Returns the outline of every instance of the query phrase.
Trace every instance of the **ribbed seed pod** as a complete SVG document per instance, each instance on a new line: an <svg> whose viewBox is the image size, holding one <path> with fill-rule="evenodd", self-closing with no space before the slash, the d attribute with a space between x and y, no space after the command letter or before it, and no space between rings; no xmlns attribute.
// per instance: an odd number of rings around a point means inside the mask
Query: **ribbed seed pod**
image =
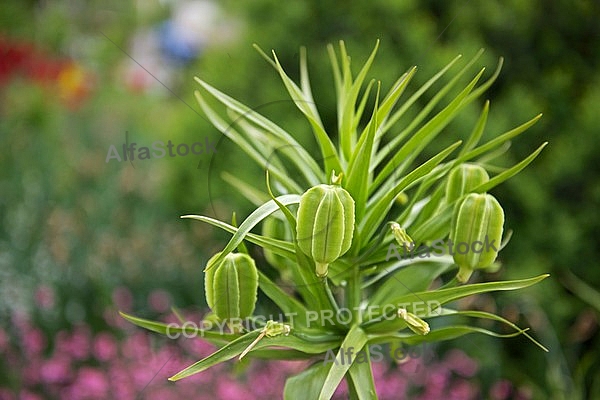
<svg viewBox="0 0 600 400"><path fill-rule="evenodd" d="M449 204L466 194L471 192L473 189L489 180L489 176L484 168L478 165L472 164L463 164L453 169L449 174L446 186L446 203Z"/></svg>
<svg viewBox="0 0 600 400"><path fill-rule="evenodd" d="M455 207L450 239L451 250L455 262L459 267L457 278L460 282L466 282L474 270L488 267L495 261L499 249L503 231L504 213L500 204L491 194L471 194L466 196L464 200Z"/></svg>
<svg viewBox="0 0 600 400"><path fill-rule="evenodd" d="M327 276L328 265L348 251L352 243L353 232L354 228L355 208L354 200L348 192L339 185L330 185L322 184L311 188L301 196L297 217L297 237L299 248L316 262L316 274L320 277Z"/></svg>
<svg viewBox="0 0 600 400"><path fill-rule="evenodd" d="M216 316L222 320L230 320L234 318L238 318L242 319L251 315L254 310L257 299L258 279L258 273L254 260L248 255L241 253L229 253L220 264L210 267L205 273L205 292L207 303ZM217 253L209 260L207 265L210 265L221 253Z"/></svg>

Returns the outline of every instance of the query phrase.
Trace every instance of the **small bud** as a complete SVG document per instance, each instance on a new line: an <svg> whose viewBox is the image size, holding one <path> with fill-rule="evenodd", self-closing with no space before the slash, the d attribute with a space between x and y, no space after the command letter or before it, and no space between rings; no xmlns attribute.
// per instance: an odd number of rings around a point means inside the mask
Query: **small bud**
<svg viewBox="0 0 600 400"><path fill-rule="evenodd" d="M307 190L301 197L297 217L297 237L299 249L316 262L316 274L320 277L327 276L328 265L348 251L352 243L355 213L354 201L349 193L339 185L329 185L321 184Z"/></svg>
<svg viewBox="0 0 600 400"><path fill-rule="evenodd" d="M210 266L222 253L217 253L208 262L209 267L205 273L205 292L207 303L216 316L221 320L242 319L251 315L254 310L257 299L258 281L258 273L254 260L246 254L240 253L229 253L219 265Z"/></svg>
<svg viewBox="0 0 600 400"><path fill-rule="evenodd" d="M504 212L498 201L491 194L470 194L460 203L456 205L453 220L450 238L453 243L453 257L455 262L459 267L457 278L460 282L466 282L474 270L489 267L496 259L501 243L504 220Z"/></svg>
<svg viewBox="0 0 600 400"><path fill-rule="evenodd" d="M469 193L478 186L490 180L485 168L475 164L467 164L465 163L453 169L449 174L446 187L446 203L450 204L464 195Z"/></svg>
<svg viewBox="0 0 600 400"><path fill-rule="evenodd" d="M395 200L396 204L401 205L399 206L404 206L408 203L409 199L408 195L405 192L401 192L396 196Z"/></svg>
<svg viewBox="0 0 600 400"><path fill-rule="evenodd" d="M257 338L240 354L239 359L240 360L250 351L254 348L259 341L266 336L269 337L274 337L282 335L288 336L291 330L290 326L286 324L273 321L274 320L269 320L266 324Z"/></svg>
<svg viewBox="0 0 600 400"><path fill-rule="evenodd" d="M430 332L430 328L427 322L426 322L414 314L407 311L403 308L398 308L398 316L406 322L409 329L410 329L415 333L421 335L426 335Z"/></svg>
<svg viewBox="0 0 600 400"><path fill-rule="evenodd" d="M414 241L398 223L392 222L390 225L394 236L397 242L401 247L411 249L414 245Z"/></svg>

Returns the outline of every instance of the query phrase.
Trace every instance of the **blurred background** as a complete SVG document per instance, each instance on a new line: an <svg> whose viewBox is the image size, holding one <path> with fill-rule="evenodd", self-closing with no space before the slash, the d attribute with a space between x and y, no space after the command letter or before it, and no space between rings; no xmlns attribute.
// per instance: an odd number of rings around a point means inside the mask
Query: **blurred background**
<svg viewBox="0 0 600 400"><path fill-rule="evenodd" d="M504 69L486 96L492 102L486 137L500 134L543 112L542 120L514 142L502 162L514 164L546 140L550 144L527 170L493 191L507 213L507 225L516 232L500 256L504 266L492 279L519 279L548 272L552 276L539 285L509 294L497 293L472 299L472 306L496 312L531 331L551 352L544 353L522 337L503 340L474 335L439 346L435 361L420 371L417 364L374 366L380 398L430 398L434 386L449 398L534 398L573 399L600 398L600 337L598 333L600 306L600 156L600 4L596 1L407 1L383 0L349 3L327 0L172 1L3 1L0 9L0 399L279 398L285 378L303 368L296 363L262 363L254 360L249 371L229 363L174 385L165 378L213 351L202 341L172 341L130 326L118 316L117 309L148 318L162 318L174 305L198 316L206 312L202 283L204 262L224 245L229 236L207 225L178 218L194 212L230 221L232 212L244 219L253 206L227 185L223 171L264 186L264 174L204 119L193 97L195 75L270 117L315 149L306 125L290 102L276 73L251 46L255 42L265 50L275 49L284 68L297 79L299 46L307 46L313 92L326 124L335 128L334 89L325 45L343 39L356 66L366 60L378 37L382 43L370 76L380 79L385 88L413 64L419 68L412 85L413 91L459 53L469 60L481 47L486 51L478 63L493 71L499 57L504 57ZM109 157L112 144L121 155L122 144L136 142L138 147L170 141L174 144L215 143L216 153L121 161ZM448 136L469 133L481 104L467 109L448 129Z"/></svg>

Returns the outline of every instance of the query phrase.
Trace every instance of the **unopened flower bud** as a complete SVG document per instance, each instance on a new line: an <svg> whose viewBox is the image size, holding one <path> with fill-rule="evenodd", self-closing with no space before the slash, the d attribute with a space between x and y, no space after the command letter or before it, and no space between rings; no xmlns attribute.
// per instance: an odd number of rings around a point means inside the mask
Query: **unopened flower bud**
<svg viewBox="0 0 600 400"><path fill-rule="evenodd" d="M398 316L406 322L409 329L410 329L415 333L421 335L425 335L430 332L430 328L427 322L423 320L414 314L407 311L403 308L398 308Z"/></svg>
<svg viewBox="0 0 600 400"><path fill-rule="evenodd" d="M301 197L297 217L297 235L298 245L303 252L314 260L316 264L316 274L321 277L327 276L328 265L348 251L351 246L353 236L355 212L354 200L348 192L337 184L331 185L322 184L313 187L306 191Z"/></svg>
<svg viewBox="0 0 600 400"><path fill-rule="evenodd" d="M393 221L390 225L394 236L397 242L401 247L411 249L414 245L414 241L400 225Z"/></svg>
<svg viewBox="0 0 600 400"><path fill-rule="evenodd" d="M250 351L255 347L257 343L265 337L274 337L282 335L288 336L292 328L289 325L271 320L269 320L261 331L258 337L240 354L239 359L240 360Z"/></svg>
<svg viewBox="0 0 600 400"><path fill-rule="evenodd" d="M469 194L455 209L450 238L456 247L453 256L455 262L459 267L457 278L460 282L466 282L474 270L489 267L495 260L499 250L503 231L504 213L500 204L491 194Z"/></svg>
<svg viewBox="0 0 600 400"><path fill-rule="evenodd" d="M251 315L254 310L257 299L258 281L258 273L254 260L246 254L240 253L230 253L217 265L211 265L222 253L217 253L208 262L208 267L205 273L205 292L207 304L218 318L222 320L242 319Z"/></svg>
<svg viewBox="0 0 600 400"><path fill-rule="evenodd" d="M450 204L464 195L469 193L478 186L490 180L485 168L475 164L467 164L465 163L453 169L449 174L446 187L446 203Z"/></svg>

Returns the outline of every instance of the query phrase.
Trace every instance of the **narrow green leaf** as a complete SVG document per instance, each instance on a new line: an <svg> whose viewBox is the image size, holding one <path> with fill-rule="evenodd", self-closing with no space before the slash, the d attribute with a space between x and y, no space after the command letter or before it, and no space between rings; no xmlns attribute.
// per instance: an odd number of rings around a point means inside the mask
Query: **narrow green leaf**
<svg viewBox="0 0 600 400"><path fill-rule="evenodd" d="M416 126L423 121L423 120L435 106L458 81L461 76L466 72L479 57L479 52L472 60L455 75L453 79L445 85L411 121L408 126L395 136L385 148L380 153L375 160L373 167L377 167L399 144L406 137L411 133ZM398 122L401 117L422 95L426 91L444 74L448 71L457 60L461 58L460 54L449 63L415 92L397 111L393 113L380 130L380 137L388 132L391 127Z"/></svg>
<svg viewBox="0 0 600 400"><path fill-rule="evenodd" d="M364 241L368 241L375 232L377 228L385 218L396 196L403 190L409 187L424 177L456 148L462 143L458 141L445 149L415 169L400 180L396 186L386 191L381 191L375 195L367 206L367 213L359 225L359 230Z"/></svg>
<svg viewBox="0 0 600 400"><path fill-rule="evenodd" d="M374 80L370 80L363 94L360 102L355 113L355 117L354 124L352 127L353 132L357 130L359 125L370 94L372 88L376 81Z"/></svg>
<svg viewBox="0 0 600 400"><path fill-rule="evenodd" d="M325 166L325 172L328 173L332 170L341 171L341 165L338 157L336 148L327 134L323 126L312 96L309 91L308 95L301 90L287 75L283 69L274 51L273 56L276 65L276 69L279 73L282 80L292 99L298 108L307 118L312 128L315 138L320 146L321 152Z"/></svg>
<svg viewBox="0 0 600 400"><path fill-rule="evenodd" d="M273 252L277 254L291 259L295 259L295 249L293 243L281 240L275 239L252 233L249 233L245 236L247 240ZM237 233L239 229L223 222L209 217L197 215L186 215L179 217L183 219L193 219L208 223L212 225L220 228L230 233Z"/></svg>
<svg viewBox="0 0 600 400"><path fill-rule="evenodd" d="M353 153L348 168L348 175L345 187L352 196L355 201L356 207L356 220L359 221L364 214L367 201L368 191L368 184L370 179L369 172L369 168L375 136L378 128L378 122L377 118L378 110L378 102L380 87L380 83L378 83L377 96L373 111L372 116Z"/></svg>
<svg viewBox="0 0 600 400"><path fill-rule="evenodd" d="M227 254L231 253L248 234L252 228L265 218L275 211L279 209L278 205L272 200L270 200L258 208L249 216L244 221L240 226L227 245L223 250L218 258L214 260L214 265L218 265L224 258ZM277 198L279 202L285 205L295 204L299 203L300 195L284 195ZM210 268L212 266L207 266L206 269Z"/></svg>
<svg viewBox="0 0 600 400"><path fill-rule="evenodd" d="M349 370L349 379L348 384L352 386L357 400L369 400L376 399L377 395L371 366L370 355L368 351L366 351L367 358L366 362L357 362L353 363ZM365 350L369 349L365 346Z"/></svg>
<svg viewBox="0 0 600 400"><path fill-rule="evenodd" d="M430 304L427 302L432 302L442 305L471 295L485 293L493 291L499 291L514 290L528 287L541 281L550 275L544 274L533 278L518 280L472 284L465 285L453 288L417 292L396 296L388 298L389 304L399 305L400 304ZM405 325L398 319L387 319L365 328L368 332L394 330L398 327L402 328ZM412 310L408 306L407 311L413 312L420 317L428 317L427 313L430 311L425 307L418 306L418 309ZM435 310L431 310L429 315L435 315Z"/></svg>
<svg viewBox="0 0 600 400"><path fill-rule="evenodd" d="M231 139L235 143L245 152L260 166L265 169L269 168L274 176L282 182L290 192L302 192L301 188L294 180L289 178L289 174L285 171L280 170L270 163L269 154L264 154L262 150L257 149L229 124L222 119L211 109L197 90L195 93L198 103L213 125L227 137Z"/></svg>
<svg viewBox="0 0 600 400"><path fill-rule="evenodd" d="M525 131L535 124L542 116L542 114L538 114L538 115L525 123L501 135L496 137L488 142L464 154L459 156L456 160L457 163L465 162L479 156L484 153L496 148L507 141L517 136Z"/></svg>
<svg viewBox="0 0 600 400"><path fill-rule="evenodd" d="M454 118L466 105L464 101L467 96L473 89L484 72L483 68L460 93L441 111L432 118L415 133L394 155L375 178L371 186L371 193L385 182L392 173L396 176L400 175L410 162L416 158L420 153Z"/></svg>
<svg viewBox="0 0 600 400"><path fill-rule="evenodd" d="M260 334L259 330L255 330L235 339L209 356L193 364L169 378L170 381L177 381L184 378L201 372L217 364L234 358L243 352Z"/></svg>
<svg viewBox="0 0 600 400"><path fill-rule="evenodd" d="M329 363L328 366L327 376L321 390L318 399L321 400L327 400L332 397L336 389L352 364L347 363ZM357 326L353 326L348 333L341 346L340 351L336 356L336 358L341 357L340 359L344 357L344 350L351 348L354 349L355 354L362 350L367 342L367 337L363 331Z"/></svg>
<svg viewBox="0 0 600 400"><path fill-rule="evenodd" d="M487 182L473 189L474 192L479 193L483 193L487 191L510 178L518 173L522 170L534 160L548 143L547 141L541 145L531 154L526 158L517 164L505 171L497 175L492 178Z"/></svg>
<svg viewBox="0 0 600 400"><path fill-rule="evenodd" d="M383 285L381 285L373 295L369 296L369 304L373 305L392 304L388 299L402 295L423 291L427 289L437 277L448 269L448 264L436 262L419 262L405 267L394 273L389 275Z"/></svg>
<svg viewBox="0 0 600 400"><path fill-rule="evenodd" d="M567 270L564 274L561 280L568 289L572 291L575 295L588 304L593 307L600 313L600 292L599 292L591 286L571 272Z"/></svg>
<svg viewBox="0 0 600 400"><path fill-rule="evenodd" d="M218 90L207 83L196 77L195 80L209 93L224 105L258 126L262 128L278 140L281 140L298 153L298 157L295 161L295 165L301 170L308 168L317 176L322 176L323 173L314 159L292 136L276 124L252 109Z"/></svg>
<svg viewBox="0 0 600 400"><path fill-rule="evenodd" d="M518 332L507 334L501 334L485 329L477 327L465 325L456 325L447 327L437 328L431 331L426 335L416 335L412 333L406 332L391 333L379 335L369 335L369 344L387 343L387 342L400 339L403 342L410 345L416 345L421 343L445 341L455 339L471 333L482 333L492 337L505 338L515 337L522 333Z"/></svg>
<svg viewBox="0 0 600 400"><path fill-rule="evenodd" d="M284 400L315 399L318 397L324 383L329 366L322 362L317 362L305 371L286 380L284 388Z"/></svg>
<svg viewBox="0 0 600 400"><path fill-rule="evenodd" d="M185 334L191 337L195 335L212 343L222 345L236 339L238 335L218 331L204 330L200 330L201 326L187 325L171 325L155 321L144 319L127 314L123 312L119 311L120 316L132 323L138 326L163 335Z"/></svg>
<svg viewBox="0 0 600 400"><path fill-rule="evenodd" d="M408 70L409 71L401 76L394 84L391 89L382 102L379 108L377 118L381 122L382 126L387 120L392 109L396 104L400 96L401 96L416 72L417 68L418 67L414 66ZM380 129L378 136L380 136L384 133L384 129Z"/></svg>
<svg viewBox="0 0 600 400"><path fill-rule="evenodd" d="M307 326L307 310L304 305L284 291L279 286L274 283L263 273L259 270L258 272L259 276L259 287L265 294L268 297L281 309L284 314L289 315L296 319L297 324L304 326Z"/></svg>
<svg viewBox="0 0 600 400"><path fill-rule="evenodd" d="M342 55L342 61L344 69L344 80L345 90L341 99L342 103L342 111L339 115L339 135L342 152L346 160L349 160L353 152L354 143L356 142L356 132L351 129L355 124L355 114L356 104L360 90L377 52L379 45L379 39L376 44L368 59L365 63L354 81L352 81L350 66L350 62L345 50L343 42L340 43Z"/></svg>
<svg viewBox="0 0 600 400"><path fill-rule="evenodd" d="M232 186L247 199L252 202L255 206L259 206L269 200L269 196L263 192L257 189L254 185L250 184L234 175L227 172L222 172L221 175L224 180Z"/></svg>
<svg viewBox="0 0 600 400"><path fill-rule="evenodd" d="M486 100L477 122L469 137L464 146L461 150L458 156L461 156L469 151L475 147L479 141L482 136L487 122L487 118L489 110L490 101Z"/></svg>
<svg viewBox="0 0 600 400"><path fill-rule="evenodd" d="M468 103L480 96L483 93L489 89L489 88L495 81L498 77L502 68L504 59L500 57L498 62L497 67L492 76L471 93L465 101Z"/></svg>
<svg viewBox="0 0 600 400"><path fill-rule="evenodd" d="M464 316L476 318L487 319L497 321L509 326L525 336L526 337L539 347L546 352L550 352L547 348L537 341L530 335L527 333L527 329L520 329L517 325L498 315L481 311L472 311L466 310L462 311L458 311L445 308L440 309L442 310L436 310L436 314L431 317L458 316Z"/></svg>

